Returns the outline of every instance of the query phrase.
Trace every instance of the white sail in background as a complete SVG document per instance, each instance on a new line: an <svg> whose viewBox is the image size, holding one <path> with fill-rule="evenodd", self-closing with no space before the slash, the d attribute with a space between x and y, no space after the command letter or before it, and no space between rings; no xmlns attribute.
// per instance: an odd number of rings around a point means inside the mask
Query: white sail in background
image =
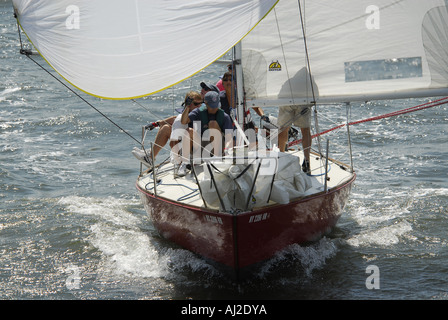
<svg viewBox="0 0 448 320"><path fill-rule="evenodd" d="M448 21L447 0L340 0L336 1L322 0L300 1L304 24L315 98L317 102L341 102L348 101L444 95L448 95ZM242 41L244 78L247 104L260 106L273 105L306 104L313 100L307 64L298 0L281 0L268 16Z"/></svg>
<svg viewBox="0 0 448 320"><path fill-rule="evenodd" d="M13 4L22 28L37 50L60 75L77 88L92 95L104 98L115 99L137 98L162 90L193 75L220 57L245 36L272 8L278 0L226 0L216 1L194 0L33 0L13 0Z"/></svg>

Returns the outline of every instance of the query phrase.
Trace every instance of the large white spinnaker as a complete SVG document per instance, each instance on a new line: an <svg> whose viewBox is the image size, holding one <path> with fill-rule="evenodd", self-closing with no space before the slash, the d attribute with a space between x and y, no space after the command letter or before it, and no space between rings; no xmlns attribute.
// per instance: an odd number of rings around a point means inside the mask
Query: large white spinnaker
<svg viewBox="0 0 448 320"><path fill-rule="evenodd" d="M278 0L222 0L218 1L198 0L62 0L12 0L20 25L36 49L59 74L77 88L94 96L111 99L121 99L136 98L160 91L193 75L223 55L247 34L272 8Z"/></svg>
<svg viewBox="0 0 448 320"><path fill-rule="evenodd" d="M320 103L427 96L448 95L448 17L447 0L380 0L376 1L364 0L340 0L336 1L322 0L300 0L300 4L305 32L303 33L298 0L280 0L272 11L242 42L245 91L248 104L260 106L275 105L307 104L313 100L309 71L307 64L303 35L305 33L315 98Z"/></svg>

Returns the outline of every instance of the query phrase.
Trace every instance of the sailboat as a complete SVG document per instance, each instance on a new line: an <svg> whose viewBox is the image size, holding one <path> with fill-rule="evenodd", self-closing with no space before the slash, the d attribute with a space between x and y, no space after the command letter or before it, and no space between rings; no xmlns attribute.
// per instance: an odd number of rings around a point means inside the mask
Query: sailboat
<svg viewBox="0 0 448 320"><path fill-rule="evenodd" d="M332 230L343 212L356 177L351 157L349 163L332 158L328 140L321 142L318 118L314 117L315 143L318 149L312 152L310 160L311 172L303 172L301 164L305 157L305 150L294 140L282 153L275 144L276 133L266 137L260 129L256 134L255 148L244 129L250 107L295 106L312 106L315 116L319 107L361 101L415 97L430 97L448 94L447 28L448 14L446 0L379 0L374 4L366 0L351 1L301 0L227 1L168 1L120 0L75 1L13 0L14 10L20 26L41 56L73 87L96 97L107 99L134 99L162 91L194 75L232 50L236 104L232 118L234 125L235 145L225 155L190 156L191 171L185 176L176 175L176 164L171 161L157 163L152 155L149 168L141 165L136 184L145 208L161 236L209 260L239 279L251 273L252 269L288 246L316 241ZM225 34L218 37L203 35L211 30L217 30L227 25ZM144 151L149 150L144 126L140 145ZM350 138L346 149L351 152Z"/></svg>

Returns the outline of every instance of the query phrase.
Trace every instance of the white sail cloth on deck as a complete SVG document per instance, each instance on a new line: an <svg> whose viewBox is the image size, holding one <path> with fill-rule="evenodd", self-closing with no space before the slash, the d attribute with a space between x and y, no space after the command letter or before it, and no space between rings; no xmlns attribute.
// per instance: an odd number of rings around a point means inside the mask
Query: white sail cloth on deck
<svg viewBox="0 0 448 320"><path fill-rule="evenodd" d="M219 162L203 163L203 172L198 177L202 197L208 208L224 210L234 209L244 210L263 207L269 204L285 204L311 193L312 182L309 176L302 171L299 157L284 153L268 153L266 157L257 157L255 152L250 151L248 155L250 162L242 164L234 164L230 156L227 161ZM213 165L212 173L211 175L207 167Z"/></svg>
<svg viewBox="0 0 448 320"><path fill-rule="evenodd" d="M155 0L12 0L21 26L37 50L60 75L77 88L92 95L104 98L121 99L141 97L164 89L193 75L220 57L246 35L266 14L278 0L226 0L216 1L194 0L173 0L169 1Z"/></svg>
<svg viewBox="0 0 448 320"><path fill-rule="evenodd" d="M300 1L315 95L317 102L343 102L347 101L444 95L448 94L448 21L447 0L380 0L376 1L364 0L340 0L336 1L322 0ZM258 106L275 105L307 104L313 100L307 63L298 0L280 0L268 16L242 41L243 67L247 102Z"/></svg>

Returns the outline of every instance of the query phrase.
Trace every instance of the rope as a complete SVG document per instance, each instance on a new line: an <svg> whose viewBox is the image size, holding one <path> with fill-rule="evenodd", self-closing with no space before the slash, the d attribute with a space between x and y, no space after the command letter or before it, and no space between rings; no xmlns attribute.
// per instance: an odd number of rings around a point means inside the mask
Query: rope
<svg viewBox="0 0 448 320"><path fill-rule="evenodd" d="M30 56L33 54L31 50L24 50L23 44L21 36L20 25L15 13L15 17L17 21L20 44L21 48L20 53L27 57L43 70L47 73L53 78L79 98L106 119L140 145L142 145L142 143L121 127L111 119L98 109L70 87L50 72L39 63Z"/></svg>
<svg viewBox="0 0 448 320"><path fill-rule="evenodd" d="M94 106L84 98L67 85L59 79L52 74L46 69L36 61L27 53L25 53L26 56L43 70L46 72L61 84L75 95L92 108L96 111L102 116L110 122L128 136L135 141L141 146L141 142L139 141L129 133L121 127L106 115Z"/></svg>
<svg viewBox="0 0 448 320"><path fill-rule="evenodd" d="M282 51L282 55L285 62L285 67L288 80L289 90L290 90L290 94L292 101L293 106L294 104L294 99L292 85L290 80L291 78L289 74L288 63L286 63L287 61L284 47L281 34L280 28L277 16L276 8L274 6L275 22L276 20L277 31ZM284 130L286 127L282 129Z"/></svg>
<svg viewBox="0 0 448 320"><path fill-rule="evenodd" d="M422 110L442 105L448 103L448 97L447 97L415 106L385 114L373 117L342 124L314 135L313 134L312 139L317 137L328 133L337 129L339 129L347 125L348 126L382 119L400 115ZM289 143L288 146L293 146L300 143L302 140L297 140Z"/></svg>
<svg viewBox="0 0 448 320"><path fill-rule="evenodd" d="M305 28L305 24L303 18L302 7L300 1L301 0L298 0L298 6L300 14L300 19L303 37L304 45L305 52L308 70L310 83L312 94L313 99L312 103L316 106L316 101L312 75L308 48L306 35Z"/></svg>
<svg viewBox="0 0 448 320"><path fill-rule="evenodd" d="M328 133L337 129L344 127L386 118L422 110L430 108L448 103L448 96L437 100L428 102L423 104L386 114L365 119L343 124L337 126L319 133L312 135L312 139ZM20 53L26 56L43 70L65 87L75 95L96 111L115 126L144 148L143 144L111 119L76 92L66 84L56 77L35 60L31 56L33 51L24 49L21 36L20 25L16 13L14 15L17 21L19 39L21 48ZM310 77L314 105L316 105L314 90L313 86L307 46L301 7L300 0L298 1L301 21L303 36L304 37L305 49ZM290 147L300 143L301 139L290 142L288 145ZM142 107L144 107L133 99L131 100ZM285 129L283 126L280 131ZM150 112L146 107L145 109Z"/></svg>
<svg viewBox="0 0 448 320"><path fill-rule="evenodd" d="M312 103L314 106L314 118L315 128L318 133L319 129L320 131L319 126L317 114L317 106L315 93L314 89L313 80L309 55L306 36L305 25L303 18L302 8L301 4L301 0L298 0L298 6L300 14L300 18L303 36L304 46L305 51L306 55L307 65L309 74L309 78L313 99ZM319 153L322 154L322 149L320 139L320 137L318 137L317 142Z"/></svg>

